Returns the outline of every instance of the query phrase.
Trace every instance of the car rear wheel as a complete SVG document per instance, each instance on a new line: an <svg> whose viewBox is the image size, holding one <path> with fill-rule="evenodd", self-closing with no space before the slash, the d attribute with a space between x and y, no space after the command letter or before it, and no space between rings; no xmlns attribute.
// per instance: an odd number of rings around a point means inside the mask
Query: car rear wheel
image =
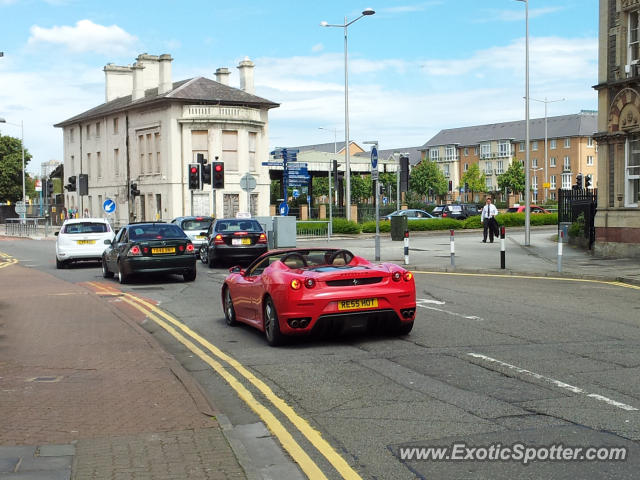
<svg viewBox="0 0 640 480"><path fill-rule="evenodd" d="M237 325L233 303L231 298L230 291L229 287L225 287L224 292L224 298L223 302L224 302L223 306L225 318L227 325L232 326Z"/></svg>
<svg viewBox="0 0 640 480"><path fill-rule="evenodd" d="M264 304L263 318L265 335L268 343L272 346L276 346L282 344L284 340L284 337L280 331L279 322L276 309L271 298L267 297Z"/></svg>
<svg viewBox="0 0 640 480"><path fill-rule="evenodd" d="M190 270L183 274L183 278L185 282L190 282L195 281L197 275L197 271L196 268L194 268Z"/></svg>
<svg viewBox="0 0 640 480"><path fill-rule="evenodd" d="M199 251L199 257L202 263L207 264L208 264L208 256L207 251L208 249L206 245L204 246L202 246Z"/></svg>
<svg viewBox="0 0 640 480"><path fill-rule="evenodd" d="M62 260L61 262L56 256L56 268L59 269L63 269L65 268L65 264Z"/></svg>
<svg viewBox="0 0 640 480"><path fill-rule="evenodd" d="M114 276L114 273L110 271L109 270L106 263L106 261L103 257L102 262L102 272L103 278L110 278Z"/></svg>
<svg viewBox="0 0 640 480"><path fill-rule="evenodd" d="M124 271L123 270L121 262L118 266L118 279L120 284L124 284L127 283L128 277L129 276L122 272Z"/></svg>

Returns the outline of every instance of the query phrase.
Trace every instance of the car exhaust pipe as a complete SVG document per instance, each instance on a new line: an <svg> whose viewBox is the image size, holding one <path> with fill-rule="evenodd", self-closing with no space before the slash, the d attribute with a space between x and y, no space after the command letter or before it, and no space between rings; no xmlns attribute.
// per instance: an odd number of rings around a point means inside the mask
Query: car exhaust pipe
<svg viewBox="0 0 640 480"><path fill-rule="evenodd" d="M298 328L299 324L299 323L297 319L293 319L290 323L290 326L293 328Z"/></svg>

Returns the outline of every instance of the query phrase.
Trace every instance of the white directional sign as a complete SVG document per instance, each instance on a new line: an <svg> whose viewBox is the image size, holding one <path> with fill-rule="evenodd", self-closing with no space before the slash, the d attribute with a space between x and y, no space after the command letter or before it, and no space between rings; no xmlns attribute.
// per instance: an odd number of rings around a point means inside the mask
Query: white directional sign
<svg viewBox="0 0 640 480"><path fill-rule="evenodd" d="M24 202L22 201L17 201L15 205L15 211L16 213L21 215L25 213L26 213L27 208Z"/></svg>
<svg viewBox="0 0 640 480"><path fill-rule="evenodd" d="M250 192L256 189L257 185L256 178L251 175L248 173L241 178L240 183L240 187L245 191Z"/></svg>

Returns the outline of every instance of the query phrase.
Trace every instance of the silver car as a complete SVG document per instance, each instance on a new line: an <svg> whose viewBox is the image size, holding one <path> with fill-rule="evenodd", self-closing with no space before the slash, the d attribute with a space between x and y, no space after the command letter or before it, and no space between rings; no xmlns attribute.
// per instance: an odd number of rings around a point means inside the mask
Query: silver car
<svg viewBox="0 0 640 480"><path fill-rule="evenodd" d="M178 217L172 220L171 223L175 224L183 230L191 240L197 252L206 242L206 233L214 219L212 216L185 216L183 217Z"/></svg>

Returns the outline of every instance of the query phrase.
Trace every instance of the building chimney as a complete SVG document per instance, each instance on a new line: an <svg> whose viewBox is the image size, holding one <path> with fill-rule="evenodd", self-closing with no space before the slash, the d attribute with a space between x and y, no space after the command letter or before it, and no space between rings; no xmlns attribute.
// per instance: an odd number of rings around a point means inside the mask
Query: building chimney
<svg viewBox="0 0 640 480"><path fill-rule="evenodd" d="M172 70L171 65L172 59L170 54L164 54L159 57L159 77L158 94L163 94L168 92L172 90L173 86L172 81Z"/></svg>
<svg viewBox="0 0 640 480"><path fill-rule="evenodd" d="M132 101L135 101L143 97L145 93L143 79L143 71L145 67L140 64L137 61L131 68L133 72L133 78Z"/></svg>
<svg viewBox="0 0 640 480"><path fill-rule="evenodd" d="M254 94L254 75L253 71L254 65L252 61L246 56L245 59L239 63L238 68L240 72L240 88L244 91L250 94Z"/></svg>
<svg viewBox="0 0 640 480"><path fill-rule="evenodd" d="M133 82L132 69L128 66L117 66L109 62L104 68L105 76L105 101L108 102L118 98L130 95L132 91Z"/></svg>
<svg viewBox="0 0 640 480"><path fill-rule="evenodd" d="M142 72L142 85L143 91L145 90L159 87L159 56L151 55L144 53L137 56L136 64L141 65L144 69Z"/></svg>
<svg viewBox="0 0 640 480"><path fill-rule="evenodd" d="M216 81L224 85L229 85L229 78L230 74L229 70L225 67L222 67L217 69L215 73L216 77Z"/></svg>

